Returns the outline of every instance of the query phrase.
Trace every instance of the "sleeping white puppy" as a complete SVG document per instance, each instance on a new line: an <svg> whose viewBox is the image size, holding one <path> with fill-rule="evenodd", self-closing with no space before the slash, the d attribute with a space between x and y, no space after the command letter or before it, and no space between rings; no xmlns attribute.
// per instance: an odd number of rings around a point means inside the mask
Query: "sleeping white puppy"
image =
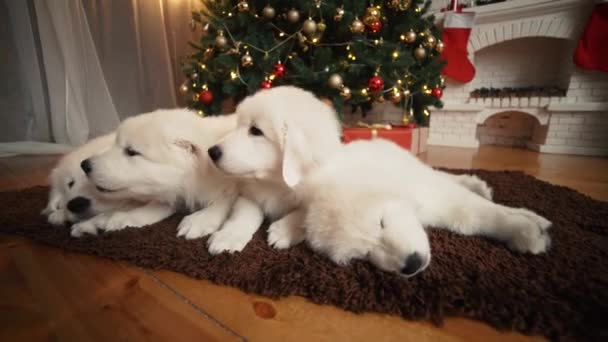
<svg viewBox="0 0 608 342"><path fill-rule="evenodd" d="M183 219L178 228L178 235L189 239L199 237L216 231L225 223L233 206L241 212L250 214L249 207L257 208L245 199L238 199L237 183L217 170L204 152L223 136L236 127L236 119L234 115L201 118L192 111L183 109L161 110L132 117L124 121L119 127L114 145L104 153L85 160L80 164L90 180L108 199L138 199L148 204L130 210L98 215L91 220L74 225L72 233L75 237L85 233L95 234L97 229L108 231L118 230L128 227L141 227L155 223L182 209L193 213ZM234 249L230 236L216 238L209 247L219 251ZM259 226L263 218L254 211L253 215L246 216L247 224ZM246 224L240 219L226 221L228 227Z"/></svg>
<svg viewBox="0 0 608 342"><path fill-rule="evenodd" d="M426 269L431 259L430 245L424 227L431 226L445 229L466 235L482 235L504 242L514 251L538 254L546 251L550 243L547 231L552 222L526 209L508 207L491 202L491 189L479 178L466 175L456 176L432 169L405 150L388 140L376 139L371 141L359 141L346 145L333 158L310 173L296 189L302 196L303 206L307 208L304 237L312 249L325 254L338 264L348 263L352 259L366 259L381 269L408 277ZM301 242L302 234L299 239L292 239L291 244Z"/></svg>
<svg viewBox="0 0 608 342"><path fill-rule="evenodd" d="M238 127L207 151L209 155L219 169L227 174L241 179L241 192L244 197L255 202L266 216L273 222L269 228L268 242L275 247L285 247L286 239L281 232L289 230L288 227L302 220L302 212L297 210L298 202L292 190L306 172L322 163L340 147L340 126L333 109L318 99L310 92L291 86L283 86L257 92L244 100L235 108L238 119ZM236 243L245 246L257 228L250 226L248 230L242 230L238 233L230 233Z"/></svg>
<svg viewBox="0 0 608 342"><path fill-rule="evenodd" d="M104 212L112 211L124 205L124 201L109 200L103 197L87 179L85 174L80 167L81 161L110 148L114 141L116 135L112 133L93 139L62 157L52 171L49 177L50 190L48 203L42 214L47 216L48 222L55 225L78 222Z"/></svg>

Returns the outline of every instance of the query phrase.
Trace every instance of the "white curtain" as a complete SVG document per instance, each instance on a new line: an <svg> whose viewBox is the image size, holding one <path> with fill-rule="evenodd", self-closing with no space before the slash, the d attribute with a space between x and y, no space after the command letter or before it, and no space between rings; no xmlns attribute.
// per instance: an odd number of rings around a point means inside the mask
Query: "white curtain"
<svg viewBox="0 0 608 342"><path fill-rule="evenodd" d="M180 57L188 53L187 41L195 39L200 32L193 32L190 26L191 11L198 8L200 0L0 0L0 49L8 52L7 60L0 68L0 92L1 118L4 124L0 126L0 155L27 153L61 153L92 138L115 129L121 118L159 108L169 108L183 104L175 92L182 79L179 67Z"/></svg>

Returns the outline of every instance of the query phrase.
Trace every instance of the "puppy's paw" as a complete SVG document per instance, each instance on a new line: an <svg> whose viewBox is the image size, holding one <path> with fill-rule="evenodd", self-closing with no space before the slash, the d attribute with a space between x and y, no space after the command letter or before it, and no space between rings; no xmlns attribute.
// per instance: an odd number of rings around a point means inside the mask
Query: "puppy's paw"
<svg viewBox="0 0 608 342"><path fill-rule="evenodd" d="M242 251L251 239L252 235L237 229L223 229L216 232L209 238L208 243L208 250L210 254L215 255L221 253L225 251L230 253Z"/></svg>
<svg viewBox="0 0 608 342"><path fill-rule="evenodd" d="M183 218L178 227L178 237L183 237L187 239L194 239L206 236L211 234L217 231L221 226L221 222L219 222L215 219L211 217L203 211L201 212L196 212Z"/></svg>
<svg viewBox="0 0 608 342"><path fill-rule="evenodd" d="M47 220L51 225L58 226L64 225L66 221L66 217L65 212L62 208L58 210L52 210L48 213Z"/></svg>
<svg viewBox="0 0 608 342"><path fill-rule="evenodd" d="M276 249L286 249L293 246L298 244L305 239L305 233L304 229L290 225L284 219L273 222L268 229L268 236L267 241L270 246Z"/></svg>
<svg viewBox="0 0 608 342"><path fill-rule="evenodd" d="M98 226L101 230L108 231L116 231L124 229L128 227L133 227L135 228L143 226L144 224L138 220L137 216L131 213L127 212L117 212L112 214L108 217L106 222L99 222Z"/></svg>
<svg viewBox="0 0 608 342"><path fill-rule="evenodd" d="M81 222L72 225L71 230L71 236L74 237L78 238L83 236L84 234L97 235L97 229L95 224L92 220L89 220Z"/></svg>
<svg viewBox="0 0 608 342"><path fill-rule="evenodd" d="M488 200L492 200L493 195L493 191L491 187L482 179L475 175L468 175L463 179L462 184L466 187L471 191L475 193Z"/></svg>
<svg viewBox="0 0 608 342"><path fill-rule="evenodd" d="M533 213L534 219L530 217L529 212L526 214L513 215L519 217L511 217L518 222L518 228L507 243L510 248L515 251L525 253L539 254L546 252L550 245L551 240L546 229L551 225L551 222Z"/></svg>
<svg viewBox="0 0 608 342"><path fill-rule="evenodd" d="M552 222L541 216L527 209L521 208L517 209L515 209L517 213L524 216L533 221L537 224L540 230L544 232L550 228L552 224Z"/></svg>

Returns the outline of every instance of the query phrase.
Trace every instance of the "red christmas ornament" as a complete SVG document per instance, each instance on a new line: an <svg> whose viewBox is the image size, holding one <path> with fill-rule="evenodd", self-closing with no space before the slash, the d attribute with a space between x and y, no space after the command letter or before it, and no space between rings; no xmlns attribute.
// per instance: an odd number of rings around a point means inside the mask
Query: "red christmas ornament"
<svg viewBox="0 0 608 342"><path fill-rule="evenodd" d="M441 98L443 94L443 90L441 88L437 87L435 88L433 88L431 93L433 97L437 98L437 99Z"/></svg>
<svg viewBox="0 0 608 342"><path fill-rule="evenodd" d="M272 83L268 80L265 80L261 82L260 87L263 89L268 89L272 87Z"/></svg>
<svg viewBox="0 0 608 342"><path fill-rule="evenodd" d="M206 105L210 105L213 101L213 93L209 90L204 90L199 93L199 102L200 102Z"/></svg>
<svg viewBox="0 0 608 342"><path fill-rule="evenodd" d="M273 74L276 76L274 77L280 78L284 76L286 71L284 64L278 63L274 65L273 70Z"/></svg>
<svg viewBox="0 0 608 342"><path fill-rule="evenodd" d="M378 76L371 77L368 83L368 88L371 90L369 91L376 92L381 91L384 87L384 82L382 78Z"/></svg>
<svg viewBox="0 0 608 342"><path fill-rule="evenodd" d="M375 21L370 24L369 27L372 33L377 33L381 30L382 26L382 23L379 21Z"/></svg>

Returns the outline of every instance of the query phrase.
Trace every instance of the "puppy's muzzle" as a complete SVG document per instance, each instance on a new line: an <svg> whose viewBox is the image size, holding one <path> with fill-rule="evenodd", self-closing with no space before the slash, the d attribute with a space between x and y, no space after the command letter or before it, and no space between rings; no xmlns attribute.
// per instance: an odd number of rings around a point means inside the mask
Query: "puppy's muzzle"
<svg viewBox="0 0 608 342"><path fill-rule="evenodd" d="M412 276L417 273L425 266L426 262L422 256L416 252L407 257L405 263L404 267L401 269L401 273L405 276Z"/></svg>
<svg viewBox="0 0 608 342"><path fill-rule="evenodd" d="M210 148L209 148L207 152L212 161L217 162L222 156L222 152L221 148L217 145L215 145Z"/></svg>
<svg viewBox="0 0 608 342"><path fill-rule="evenodd" d="M79 196L72 199L67 203L67 209L71 212L77 214L81 214L85 212L90 208L91 204L91 203L90 199L83 197Z"/></svg>

